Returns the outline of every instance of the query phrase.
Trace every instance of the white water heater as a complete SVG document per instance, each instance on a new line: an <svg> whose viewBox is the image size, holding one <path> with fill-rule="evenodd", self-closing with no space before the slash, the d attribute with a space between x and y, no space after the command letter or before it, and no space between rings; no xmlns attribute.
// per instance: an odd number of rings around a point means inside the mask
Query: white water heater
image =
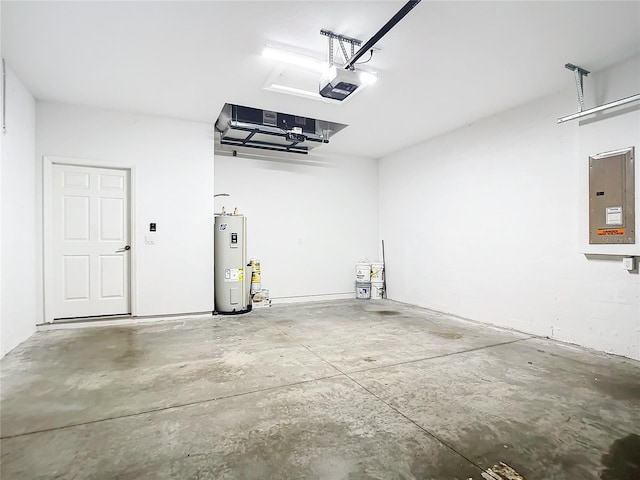
<svg viewBox="0 0 640 480"><path fill-rule="evenodd" d="M237 314L251 312L251 301L250 292L252 271L246 257L246 216L238 214L223 214L215 216L214 249L214 267L215 313L226 314Z"/></svg>

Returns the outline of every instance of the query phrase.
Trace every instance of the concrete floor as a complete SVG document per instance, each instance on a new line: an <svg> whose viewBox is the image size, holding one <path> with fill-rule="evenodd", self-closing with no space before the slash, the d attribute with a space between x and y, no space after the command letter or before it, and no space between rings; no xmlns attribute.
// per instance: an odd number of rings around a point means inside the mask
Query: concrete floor
<svg viewBox="0 0 640 480"><path fill-rule="evenodd" d="M507 331L388 301L350 301L276 306L241 316L223 316L122 326L40 332L2 360L1 479L150 479L173 478L204 479L483 479L483 470L504 461L526 479L640 480L640 363L514 332Z"/></svg>

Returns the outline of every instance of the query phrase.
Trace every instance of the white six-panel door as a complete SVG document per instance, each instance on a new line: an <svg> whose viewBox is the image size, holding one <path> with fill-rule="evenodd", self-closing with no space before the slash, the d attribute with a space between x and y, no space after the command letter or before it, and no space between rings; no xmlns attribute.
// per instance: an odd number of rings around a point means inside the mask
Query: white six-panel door
<svg viewBox="0 0 640 480"><path fill-rule="evenodd" d="M54 318L66 318L126 314L130 313L130 277L129 170L123 170L63 165L53 165L53 200L53 258Z"/></svg>

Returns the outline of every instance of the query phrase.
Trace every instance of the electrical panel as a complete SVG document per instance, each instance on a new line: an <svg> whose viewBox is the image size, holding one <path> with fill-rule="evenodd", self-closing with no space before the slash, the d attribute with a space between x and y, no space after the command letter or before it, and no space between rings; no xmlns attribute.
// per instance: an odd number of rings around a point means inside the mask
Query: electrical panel
<svg viewBox="0 0 640 480"><path fill-rule="evenodd" d="M634 147L624 149L603 153L589 157L589 244L635 244L635 216Z"/></svg>

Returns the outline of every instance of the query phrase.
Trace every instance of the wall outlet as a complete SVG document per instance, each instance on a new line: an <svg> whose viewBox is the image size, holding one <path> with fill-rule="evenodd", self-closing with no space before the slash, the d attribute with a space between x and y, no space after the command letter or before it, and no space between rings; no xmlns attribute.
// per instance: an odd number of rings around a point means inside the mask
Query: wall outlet
<svg viewBox="0 0 640 480"><path fill-rule="evenodd" d="M628 271L633 271L635 268L635 258L633 257L625 257L627 258L623 258L623 267Z"/></svg>
<svg viewBox="0 0 640 480"><path fill-rule="evenodd" d="M149 234L145 235L145 244L148 245L155 245L156 243L156 235L152 235Z"/></svg>

